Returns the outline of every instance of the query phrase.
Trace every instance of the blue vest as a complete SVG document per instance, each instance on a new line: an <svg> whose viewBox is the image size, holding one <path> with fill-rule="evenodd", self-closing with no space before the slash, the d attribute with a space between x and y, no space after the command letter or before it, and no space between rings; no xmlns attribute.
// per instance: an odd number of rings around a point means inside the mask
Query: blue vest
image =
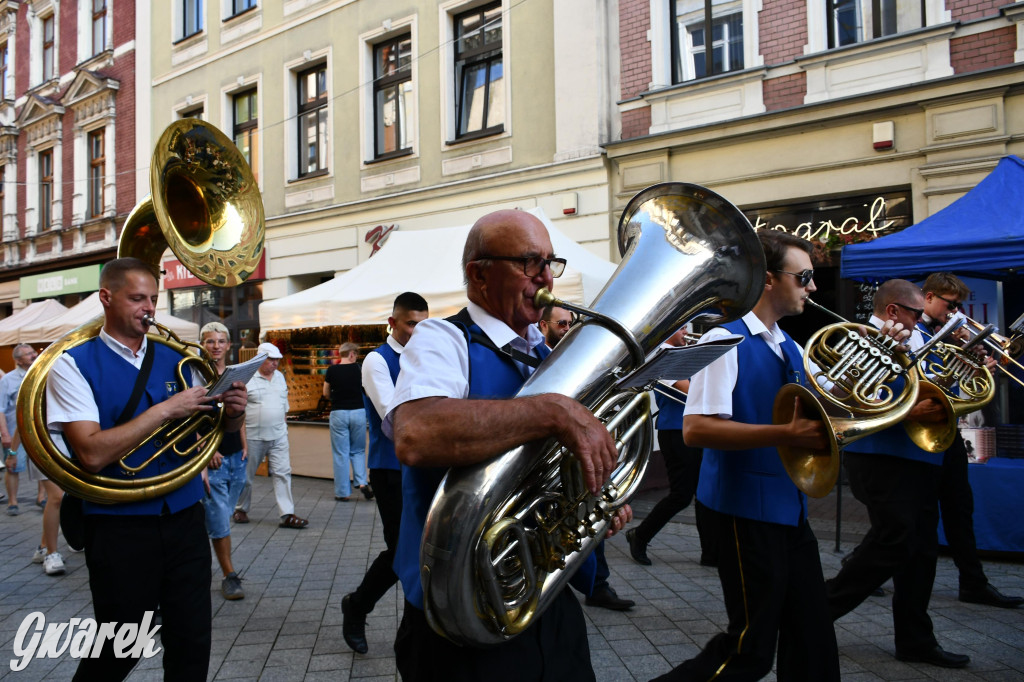
<svg viewBox="0 0 1024 682"><path fill-rule="evenodd" d="M656 430L681 430L685 405L678 402L659 393L653 392L658 409L658 413L656 421Z"/></svg>
<svg viewBox="0 0 1024 682"><path fill-rule="evenodd" d="M806 496L800 492L787 474L775 446L746 450L726 450L705 449L698 481L697 498L701 503L719 512L739 517L791 526L798 526L807 515ZM743 320L722 325L731 332L746 337L736 348L738 356L738 380L732 395L732 419L738 422L754 424L772 424L773 398L785 383L802 383L802 356L799 346L786 334L782 348L785 361L779 358L763 338L751 334Z"/></svg>
<svg viewBox="0 0 1024 682"><path fill-rule="evenodd" d="M108 347L100 338L96 337L68 351L91 388L99 412L100 428L106 430L114 427L129 399L139 371L134 366ZM201 477L197 475L180 488L165 495L139 502L104 505L83 501L83 511L88 514L145 515L159 515L166 505L171 514L201 501L204 493ZM182 389L177 380L175 370L182 356L162 343L149 342L149 352L155 353L151 372L133 418ZM168 451L136 475L135 479L144 479L167 473L188 461ZM150 457L157 448L151 440L127 459L128 466L137 466ZM99 474L112 478L129 479L116 462L104 468Z"/></svg>
<svg viewBox="0 0 1024 682"><path fill-rule="evenodd" d="M363 390L363 400L369 432L369 450L368 465L370 469L381 469L400 470L400 464L396 455L393 441L384 435L381 427L382 421L375 406ZM385 360L389 370L392 383L396 383L400 368L400 355L386 343L371 351L381 355Z"/></svg>
<svg viewBox="0 0 1024 682"><path fill-rule="evenodd" d="M401 582L406 599L420 610L424 609L419 554L426 517L435 493L448 469L443 467L433 468L402 466L403 504L399 540L393 565L393 569ZM469 399L503 399L514 396L525 380L512 360L495 352L472 338L472 333L484 334L479 327L474 324L464 329L467 337L469 357ZM596 557L591 554L572 579L573 586L588 594L592 591L596 566ZM534 349L542 360L551 352L543 343Z"/></svg>

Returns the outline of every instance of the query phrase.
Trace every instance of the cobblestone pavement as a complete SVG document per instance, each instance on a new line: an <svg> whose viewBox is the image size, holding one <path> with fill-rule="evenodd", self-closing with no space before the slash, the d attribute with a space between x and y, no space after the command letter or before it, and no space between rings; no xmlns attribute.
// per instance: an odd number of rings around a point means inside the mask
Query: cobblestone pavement
<svg viewBox="0 0 1024 682"><path fill-rule="evenodd" d="M394 681L397 677L391 644L399 621L401 600L396 589L387 594L367 620L369 654L357 656L345 646L341 632L340 598L359 583L368 564L384 546L374 503L363 502L334 502L331 481L295 477L293 485L297 514L310 518L307 530L279 529L270 480L258 477L250 525L233 525L234 562L243 577L245 600L228 602L219 595L220 572L214 567L212 680L329 680ZM646 568L631 562L624 536L610 539L607 552L617 593L638 603L631 611L618 613L585 606L593 661L598 681L645 681L692 656L726 621L716 571L698 565L699 547L691 509L687 509L658 535L648 550L655 565ZM900 663L894 659L890 598L873 598L836 623L844 681L902 680L1004 681L1024 679L1024 610L1004 610L958 602L956 571L949 557L940 557L930 612L940 644L949 650L971 654L972 662L966 670L950 671L925 665ZM41 533L41 513L29 502L18 517L0 514L0 548L3 570L0 592L0 678L22 681L71 679L76 666L74 659L33 659L25 670L14 674L10 669L17 630L29 612L42 611L49 623L92 616L84 555L64 550L68 572L63 577L48 577L30 558ZM826 502L812 511L826 577L838 572L841 555L834 551L833 524ZM984 564L992 583L1008 593L1024 593L1024 564L988 561ZM136 681L162 679L160 655L142 661L129 679ZM844 506L844 551L851 549L864 524L847 520ZM657 495L650 492L634 504L641 516Z"/></svg>

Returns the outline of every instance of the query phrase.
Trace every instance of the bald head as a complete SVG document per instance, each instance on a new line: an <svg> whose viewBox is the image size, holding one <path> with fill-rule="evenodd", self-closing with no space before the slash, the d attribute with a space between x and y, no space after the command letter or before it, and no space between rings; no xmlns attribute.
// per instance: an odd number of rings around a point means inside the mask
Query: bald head
<svg viewBox="0 0 1024 682"><path fill-rule="evenodd" d="M468 298L507 324L516 332L525 337L527 326L538 321L543 311L533 306L532 298L541 287L552 288L553 279L549 267L544 267L533 277L526 276L523 262L519 260L503 260L535 257L552 258L554 254L546 228L540 220L528 213L516 210L501 210L483 216L472 227L467 237L463 257L463 268Z"/></svg>

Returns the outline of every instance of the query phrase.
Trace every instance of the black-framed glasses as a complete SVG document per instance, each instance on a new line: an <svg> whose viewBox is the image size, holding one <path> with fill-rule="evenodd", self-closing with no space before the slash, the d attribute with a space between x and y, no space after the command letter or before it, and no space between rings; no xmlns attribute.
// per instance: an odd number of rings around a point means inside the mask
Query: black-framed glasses
<svg viewBox="0 0 1024 682"><path fill-rule="evenodd" d="M552 277L557 278L563 274L567 261L563 258L544 258L540 256L481 256L476 260L496 260L522 263L525 276L532 278L540 274L546 266L550 268Z"/></svg>
<svg viewBox="0 0 1024 682"><path fill-rule="evenodd" d="M914 314L916 320L922 319L924 313L924 309L920 308L911 307L901 303L894 302L894 304Z"/></svg>
<svg viewBox="0 0 1024 682"><path fill-rule="evenodd" d="M791 272L780 270L776 270L775 272L792 275L792 276L796 277L801 287L806 287L812 281L814 274L814 269L806 269L798 273Z"/></svg>
<svg viewBox="0 0 1024 682"><path fill-rule="evenodd" d="M566 320L562 319L564 320L559 320L555 322L555 325L559 327L560 328L568 328L571 324L571 320Z"/></svg>
<svg viewBox="0 0 1024 682"><path fill-rule="evenodd" d="M947 307L950 312L955 312L962 307L962 303L957 301L952 301L936 293L932 292L934 296L935 296L947 304Z"/></svg>

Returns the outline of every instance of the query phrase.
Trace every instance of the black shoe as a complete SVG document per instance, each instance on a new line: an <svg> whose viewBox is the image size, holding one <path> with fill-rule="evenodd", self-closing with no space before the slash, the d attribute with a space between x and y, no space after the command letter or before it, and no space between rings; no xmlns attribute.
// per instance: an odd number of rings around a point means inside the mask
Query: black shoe
<svg viewBox="0 0 1024 682"><path fill-rule="evenodd" d="M360 486L360 490L365 498L365 499L369 501L374 499L374 494L372 490L369 485L363 485L365 486Z"/></svg>
<svg viewBox="0 0 1024 682"><path fill-rule="evenodd" d="M926 651L910 653L897 650L896 654L896 658L901 661L910 662L919 662L926 663L945 668L962 668L967 666L970 661L970 657L966 655L951 653L944 650L937 644L934 647Z"/></svg>
<svg viewBox="0 0 1024 682"><path fill-rule="evenodd" d="M1011 596L1003 594L990 584L986 584L985 586L979 589L970 590L960 589L959 594L959 600L963 602L980 604L1005 608L1016 608L1024 603L1024 598L1017 596Z"/></svg>
<svg viewBox="0 0 1024 682"><path fill-rule="evenodd" d="M585 601L586 605L593 606L619 611L624 611L632 608L635 604L634 600L623 599L618 597L614 589L609 586L604 586L596 590L592 595L587 597Z"/></svg>
<svg viewBox="0 0 1024 682"><path fill-rule="evenodd" d="M630 552L631 556L636 563L647 566L653 565L646 552L647 543L644 542L637 536L636 529L632 529L626 532L626 538L629 544Z"/></svg>
<svg viewBox="0 0 1024 682"><path fill-rule="evenodd" d="M364 654L369 650L365 635L365 615L356 613L351 603L352 592L344 596L341 602L341 608L343 616L343 636L347 645L357 653Z"/></svg>

